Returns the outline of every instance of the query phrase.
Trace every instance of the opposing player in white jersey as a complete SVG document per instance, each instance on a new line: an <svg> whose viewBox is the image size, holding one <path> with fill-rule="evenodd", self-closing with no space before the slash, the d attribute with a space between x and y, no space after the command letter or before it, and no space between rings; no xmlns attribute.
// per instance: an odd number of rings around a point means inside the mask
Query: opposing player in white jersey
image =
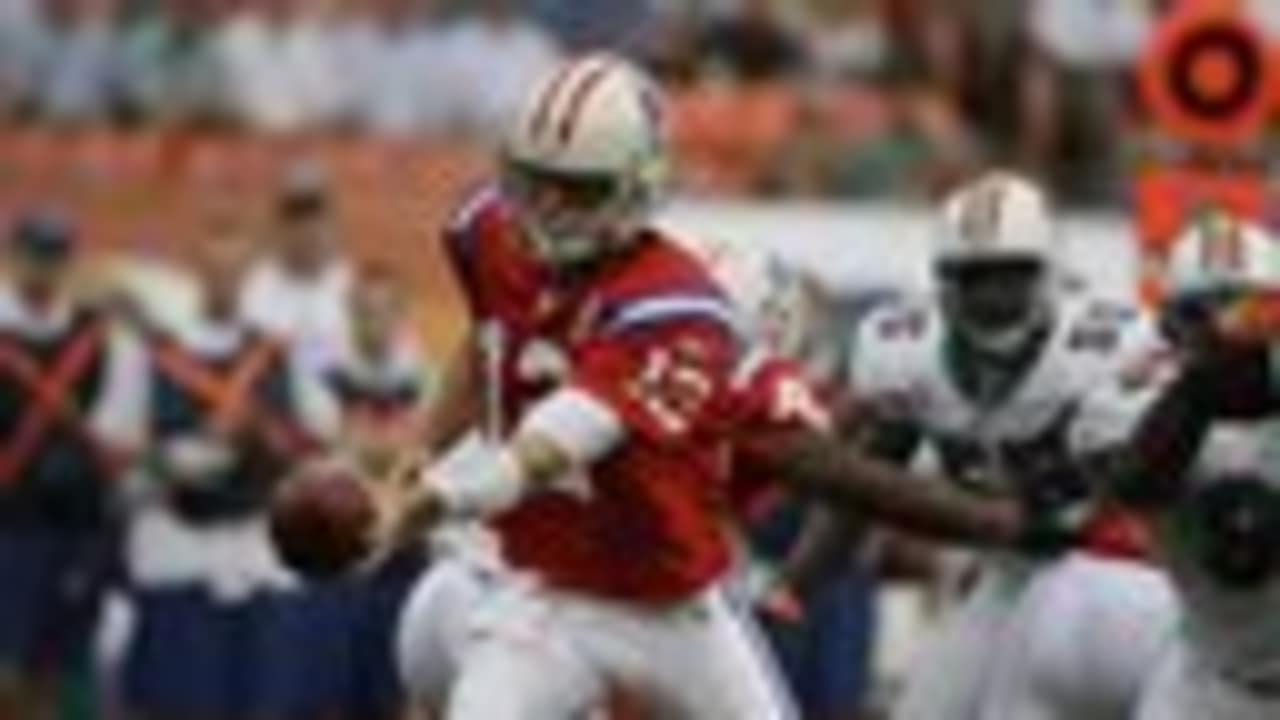
<svg viewBox="0 0 1280 720"><path fill-rule="evenodd" d="M1189 229L1175 242L1171 262L1167 325L1182 357L1182 371L1147 373L1142 384L1122 375L1113 389L1087 405L1072 441L1087 458L1106 459L1109 452L1130 452L1138 441L1153 462L1116 476L1118 494L1154 515L1160 553L1175 580L1186 618L1143 694L1139 720L1261 720L1280 717L1280 453L1274 408L1259 418L1208 421L1222 401L1242 378L1255 375L1250 368L1236 365L1245 355L1215 368L1205 362L1204 320L1256 293L1274 293L1280 286L1280 243L1261 230L1215 214ZM1275 395L1273 383L1259 387L1248 405ZM1166 464L1171 454L1181 456L1187 470Z"/></svg>
<svg viewBox="0 0 1280 720"><path fill-rule="evenodd" d="M949 478L977 495L1022 497L1030 505L1065 513L1088 509L1092 495L1089 478L1040 472L1066 455L1068 431L1082 396L1132 356L1150 352L1159 334L1137 308L1063 290L1051 219L1044 195L1031 183L1006 173L992 173L959 190L945 202L932 261L939 291L938 302L900 305L876 311L858 329L851 371L852 390L878 419L871 446L881 455L907 462L923 441L935 449ZM979 558L975 585L921 654L896 715L901 720L1119 720L1130 717L1142 682L1172 616L1173 599L1162 576L1141 564L1076 552L1036 561L995 552Z"/></svg>

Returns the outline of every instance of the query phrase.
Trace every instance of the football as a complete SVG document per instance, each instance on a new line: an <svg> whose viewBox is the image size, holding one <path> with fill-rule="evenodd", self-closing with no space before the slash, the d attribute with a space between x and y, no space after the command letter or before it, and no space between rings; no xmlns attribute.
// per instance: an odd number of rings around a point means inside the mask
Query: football
<svg viewBox="0 0 1280 720"><path fill-rule="evenodd" d="M368 489L352 471L346 468L329 466L304 470L280 484L272 499L269 518L270 534L279 556L288 567L306 579L323 580L342 575L367 556L371 548L371 532L377 517L374 501Z"/></svg>

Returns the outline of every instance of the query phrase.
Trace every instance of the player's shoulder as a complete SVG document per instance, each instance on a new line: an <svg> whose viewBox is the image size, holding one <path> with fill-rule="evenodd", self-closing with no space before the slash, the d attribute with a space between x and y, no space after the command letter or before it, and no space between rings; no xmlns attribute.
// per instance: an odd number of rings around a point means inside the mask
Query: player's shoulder
<svg viewBox="0 0 1280 720"><path fill-rule="evenodd" d="M741 334L741 323L738 314L703 262L678 243L666 236L655 232L648 232L643 240L629 253L620 257L597 280L596 294L603 305L601 315L605 328L613 330L672 322L701 321L716 325L736 336Z"/></svg>
<svg viewBox="0 0 1280 720"><path fill-rule="evenodd" d="M658 230L646 230L643 237L633 251L622 258L614 272L608 274L604 281L611 292L619 296L643 296L676 292L694 293L724 297L707 264L676 239Z"/></svg>
<svg viewBox="0 0 1280 720"><path fill-rule="evenodd" d="M1062 305L1064 320L1071 324L1118 328L1123 329L1144 321L1148 316L1146 310L1136 301L1100 295L1083 291L1080 291L1069 295Z"/></svg>
<svg viewBox="0 0 1280 720"><path fill-rule="evenodd" d="M520 250L516 240L523 231L518 224L513 206L497 184L491 182L473 188L459 204L450 218L445 222L441 235L445 257L449 263L467 299L475 310L491 305L495 289L503 286L502 281L494 279L506 277L510 271L523 272L528 260Z"/></svg>
<svg viewBox="0 0 1280 720"><path fill-rule="evenodd" d="M487 181L475 185L463 192L444 226L446 235L474 235L482 233L496 223L508 221L512 218L512 209L496 181Z"/></svg>
<svg viewBox="0 0 1280 720"><path fill-rule="evenodd" d="M890 301L870 311L854 328L848 365L848 380L852 393L863 399L897 395L933 382L940 373L934 371L940 354L941 320L937 306L924 298L902 298Z"/></svg>
<svg viewBox="0 0 1280 720"><path fill-rule="evenodd" d="M474 265L484 246L493 242L514 227L514 210L496 182L491 181L474 186L462 195L460 200L444 224L442 233L447 250L457 265L462 266Z"/></svg>
<svg viewBox="0 0 1280 720"><path fill-rule="evenodd" d="M1125 354L1160 342L1154 319L1150 313L1137 302L1088 294L1078 294L1063 303L1059 324L1061 346L1065 351L1074 355L1106 358Z"/></svg>
<svg viewBox="0 0 1280 720"><path fill-rule="evenodd" d="M936 304L921 298L902 298L886 302L868 312L854 330L852 350L855 362L864 362L870 358L890 357L898 361L927 354L937 343L941 330L941 318Z"/></svg>

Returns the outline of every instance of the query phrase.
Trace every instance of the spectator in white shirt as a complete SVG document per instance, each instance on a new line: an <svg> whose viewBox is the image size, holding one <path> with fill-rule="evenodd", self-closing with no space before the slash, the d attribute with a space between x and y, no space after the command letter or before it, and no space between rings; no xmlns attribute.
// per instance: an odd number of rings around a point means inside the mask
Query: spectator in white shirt
<svg viewBox="0 0 1280 720"><path fill-rule="evenodd" d="M453 90L456 86L445 34L437 20L434 0L372 0L370 10L352 16L341 25L339 50L341 63L348 86L348 117L358 128L386 136L401 136L419 133L444 133L454 125Z"/></svg>
<svg viewBox="0 0 1280 720"><path fill-rule="evenodd" d="M294 166L286 179L277 206L278 232L273 253L260 261L250 274L242 295L242 310L247 320L261 328L291 340L301 361L311 370L319 372L345 353L351 329L347 301L352 281L352 268L342 253L333 205L323 174L313 165Z"/></svg>
<svg viewBox="0 0 1280 720"><path fill-rule="evenodd" d="M551 35L518 11L513 0L476 0L450 31L450 42L461 92L458 98L459 108L469 129L482 136L494 137L529 89L558 60L559 50Z"/></svg>
<svg viewBox="0 0 1280 720"><path fill-rule="evenodd" d="M333 28L313 4L300 0L247 0L246 5L221 28L217 49L228 85L229 103L240 120L253 129L269 131L293 131L333 122L341 108L342 96L341 69L337 63Z"/></svg>

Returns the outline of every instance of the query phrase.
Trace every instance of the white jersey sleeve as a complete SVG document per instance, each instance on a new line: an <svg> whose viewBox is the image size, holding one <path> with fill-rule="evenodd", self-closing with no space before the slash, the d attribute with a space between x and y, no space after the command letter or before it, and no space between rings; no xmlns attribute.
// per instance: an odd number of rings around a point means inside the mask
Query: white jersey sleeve
<svg viewBox="0 0 1280 720"><path fill-rule="evenodd" d="M1161 335L1152 317L1146 312L1127 306L1115 306L1117 314L1113 319L1101 318L1115 324L1116 339L1113 351L1108 354L1097 382L1082 394L1078 410L1069 432L1069 444L1073 453L1089 453L1120 445L1129 441L1146 411L1159 397L1176 373L1177 365L1174 350Z"/></svg>
<svg viewBox="0 0 1280 720"><path fill-rule="evenodd" d="M917 361L927 346L935 323L932 313L923 305L896 303L874 310L860 322L854 337L850 353L848 385L857 403L868 408L880 421L907 422L913 419L912 395L916 384L912 381L913 371L919 365Z"/></svg>

